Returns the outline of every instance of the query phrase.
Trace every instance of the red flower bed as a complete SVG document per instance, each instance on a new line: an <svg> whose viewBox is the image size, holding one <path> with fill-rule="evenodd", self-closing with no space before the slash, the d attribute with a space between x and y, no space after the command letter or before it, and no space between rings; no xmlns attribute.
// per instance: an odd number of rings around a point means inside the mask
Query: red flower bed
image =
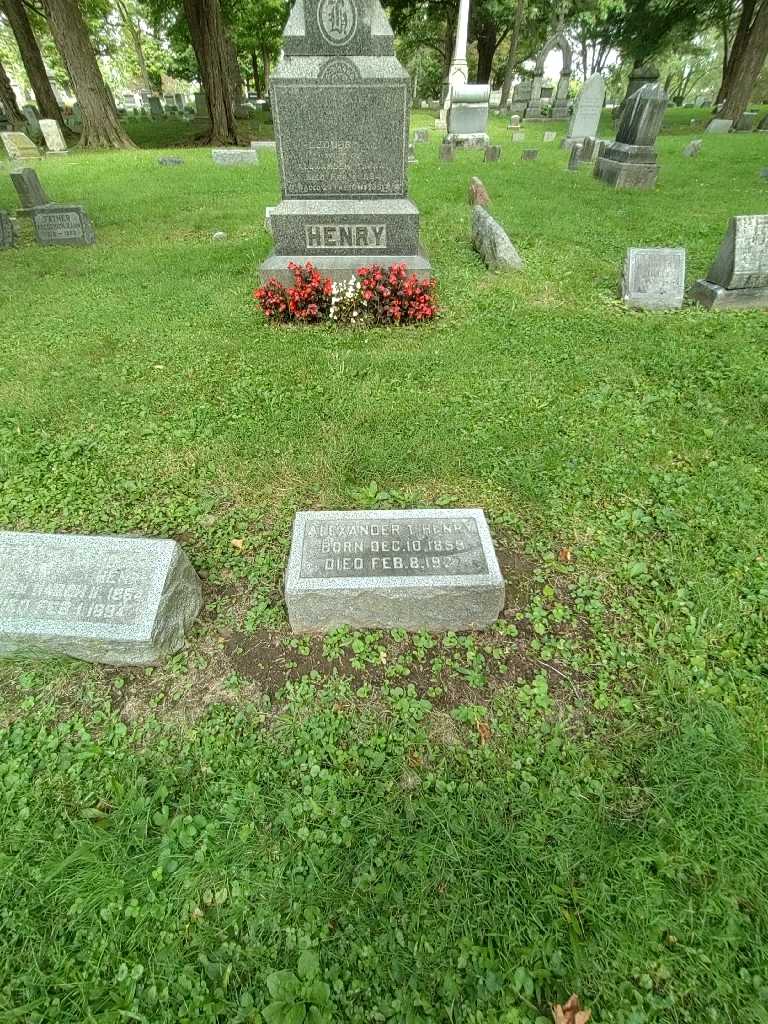
<svg viewBox="0 0 768 1024"><path fill-rule="evenodd" d="M309 262L303 267L294 263L288 264L294 279L293 286L286 286L273 277L253 294L269 321L281 323L316 323L328 320L339 323L363 323L371 325L383 325L417 323L434 319L438 311L435 294L436 282L432 279L419 279L415 273L409 275L403 263L386 268L375 265L360 268L348 282L335 283L325 277Z"/></svg>

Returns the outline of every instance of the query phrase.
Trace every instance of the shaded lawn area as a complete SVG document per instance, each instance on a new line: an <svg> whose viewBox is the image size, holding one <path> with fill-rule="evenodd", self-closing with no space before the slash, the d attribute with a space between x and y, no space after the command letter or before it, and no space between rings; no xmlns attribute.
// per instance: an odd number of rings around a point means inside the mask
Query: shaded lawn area
<svg viewBox="0 0 768 1024"><path fill-rule="evenodd" d="M679 155L697 129L660 136L660 183L655 193L614 193L582 171L566 172L567 153L541 139L546 123L527 128L523 146L492 118L503 160L486 166L477 152L439 163L436 132L409 174L438 281L443 316L425 329L269 329L250 297L269 246L262 213L279 198L275 153L261 153L258 167L215 167L207 150L189 150L181 167L159 167L160 149L44 161L38 173L53 200L85 202L99 237L93 249L43 249L30 242L0 256L0 528L174 535L205 579L206 609L185 650L160 670L118 671L60 661L0 666L0 956L0 1021L453 1021L513 1024L549 1020L549 1004L577 990L600 1022L766 1021L765 699L768 575L765 553L768 381L765 314L628 313L615 298L628 245L686 246L689 282L706 272L732 214L766 211L765 135L709 136L695 161ZM495 628L472 638L339 633L313 642L288 634L280 591L292 517L297 508L479 504L487 510L510 582L507 614ZM469 175L480 174L527 268L511 278L487 275L467 244ZM16 206L7 176L0 176L0 208ZM539 146L538 162L521 163L520 150Z"/></svg>

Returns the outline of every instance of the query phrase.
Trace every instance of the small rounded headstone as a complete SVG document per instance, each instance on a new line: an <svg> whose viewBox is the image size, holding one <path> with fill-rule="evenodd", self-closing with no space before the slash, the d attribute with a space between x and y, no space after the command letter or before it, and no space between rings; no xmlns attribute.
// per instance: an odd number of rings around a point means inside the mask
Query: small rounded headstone
<svg viewBox="0 0 768 1024"><path fill-rule="evenodd" d="M227 239L227 234L222 231L215 231L212 236L213 241L223 241Z"/></svg>

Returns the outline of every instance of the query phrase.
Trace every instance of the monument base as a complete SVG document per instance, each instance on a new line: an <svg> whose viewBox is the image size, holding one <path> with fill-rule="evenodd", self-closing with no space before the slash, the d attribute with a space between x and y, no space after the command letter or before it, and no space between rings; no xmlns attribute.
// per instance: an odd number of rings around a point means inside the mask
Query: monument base
<svg viewBox="0 0 768 1024"><path fill-rule="evenodd" d="M360 267L376 264L384 268L397 264L403 264L408 272L414 272L420 276L429 276L432 271L431 265L423 251L416 254L394 254L324 255L320 256L294 255L279 255L274 253L259 266L259 273L263 284L272 277L287 285L292 285L294 281L293 275L288 266L291 262L302 265L309 261L323 276L339 282L348 281Z"/></svg>
<svg viewBox="0 0 768 1024"><path fill-rule="evenodd" d="M710 309L747 309L764 310L768 309L768 287L760 288L727 289L704 279L698 279L690 289L689 296L694 302Z"/></svg>
<svg viewBox="0 0 768 1024"><path fill-rule="evenodd" d="M443 140L445 144L451 144L458 148L483 148L490 144L490 139L488 133L450 133L445 136Z"/></svg>
<svg viewBox="0 0 768 1024"><path fill-rule="evenodd" d="M553 106L550 116L552 120L567 120L570 116L568 104Z"/></svg>
<svg viewBox="0 0 768 1024"><path fill-rule="evenodd" d="M611 187L633 189L651 189L655 186L659 169L657 164L631 163L614 160L603 156L598 158L595 167L595 176Z"/></svg>

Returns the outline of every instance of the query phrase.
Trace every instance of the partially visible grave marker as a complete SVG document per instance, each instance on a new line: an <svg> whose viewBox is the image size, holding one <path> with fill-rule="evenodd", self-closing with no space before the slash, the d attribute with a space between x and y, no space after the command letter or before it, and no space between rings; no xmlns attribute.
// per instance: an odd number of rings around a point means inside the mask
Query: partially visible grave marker
<svg viewBox="0 0 768 1024"><path fill-rule="evenodd" d="M212 154L213 162L222 166L227 166L258 163L258 150L249 148L248 149L240 148L223 148L221 149L213 149Z"/></svg>
<svg viewBox="0 0 768 1024"><path fill-rule="evenodd" d="M113 537L0 532L0 657L45 657L66 655L92 662L121 665L151 665L181 649L185 632L201 608L201 589L199 579L181 547L172 540Z"/></svg>

